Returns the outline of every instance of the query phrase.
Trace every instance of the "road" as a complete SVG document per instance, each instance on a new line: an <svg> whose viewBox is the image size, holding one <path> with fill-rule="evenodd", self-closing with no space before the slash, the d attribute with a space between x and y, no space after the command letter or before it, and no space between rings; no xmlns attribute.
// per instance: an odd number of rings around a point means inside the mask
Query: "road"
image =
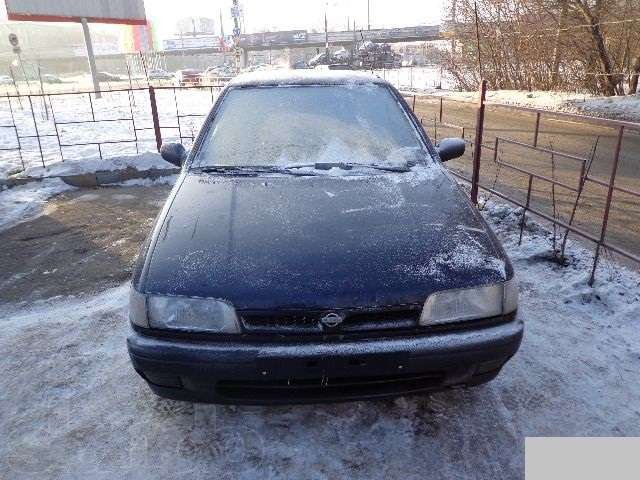
<svg viewBox="0 0 640 480"><path fill-rule="evenodd" d="M598 143L590 175L607 182L611 174L618 132L613 128L545 115L541 119L538 146L568 153L582 157L589 157L597 138ZM553 170L550 155L521 147L505 145L499 149L499 159L522 168L556 179L574 187L578 186L580 175L580 164L574 160L555 157ZM633 253L640 255L640 198L616 191L614 195L607 232L607 240ZM487 106L483 144L493 145L496 137L506 138L532 144L535 125L535 114L496 106ZM493 150L484 149L482 159L481 182L490 186L494 184L499 191L506 192L525 204L528 176L503 167L497 173L493 158ZM580 200L574 224L595 235L600 235L607 192L606 188L587 182ZM627 130L623 138L620 160L616 182L617 186L640 191L640 131ZM576 193L556 186L554 193L549 183L535 179L533 184L531 206L553 216L553 195L555 194L557 214L565 221L569 218L576 197ZM475 104L444 100L443 122L465 127L465 138L473 138L475 125ZM416 97L416 112L432 137L461 136L460 129L441 127L434 133L434 121L439 109L439 100L428 97ZM451 163L451 169L469 174L471 170L471 157L469 151L464 158Z"/></svg>

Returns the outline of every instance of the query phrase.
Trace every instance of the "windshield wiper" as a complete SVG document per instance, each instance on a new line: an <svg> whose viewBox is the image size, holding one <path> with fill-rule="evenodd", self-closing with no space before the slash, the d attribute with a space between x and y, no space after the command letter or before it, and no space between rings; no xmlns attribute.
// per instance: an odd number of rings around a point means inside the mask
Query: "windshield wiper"
<svg viewBox="0 0 640 480"><path fill-rule="evenodd" d="M363 167L386 171L403 173L410 171L410 168L415 164L409 163L404 166L397 166L359 163L353 162L315 162L317 163L303 164L298 164L290 165L284 168L290 169L305 168L312 168L316 170L329 170L333 168L339 168L345 170L351 170L355 167Z"/></svg>
<svg viewBox="0 0 640 480"><path fill-rule="evenodd" d="M394 172L398 173L402 173L409 172L413 164L407 163L403 166L382 165L374 164L368 164L352 163L349 165L360 167L366 167L384 171Z"/></svg>
<svg viewBox="0 0 640 480"><path fill-rule="evenodd" d="M211 166L195 167L190 170L199 173L210 173L225 174L238 175L255 176L259 173L254 169L249 169L244 167L236 166L216 165Z"/></svg>
<svg viewBox="0 0 640 480"><path fill-rule="evenodd" d="M192 170L199 173L211 173L248 176L256 176L261 173L275 173L288 174L298 176L314 176L318 174L311 172L300 172L292 170L287 167L269 166L256 166L216 165L208 165L210 166L194 167Z"/></svg>

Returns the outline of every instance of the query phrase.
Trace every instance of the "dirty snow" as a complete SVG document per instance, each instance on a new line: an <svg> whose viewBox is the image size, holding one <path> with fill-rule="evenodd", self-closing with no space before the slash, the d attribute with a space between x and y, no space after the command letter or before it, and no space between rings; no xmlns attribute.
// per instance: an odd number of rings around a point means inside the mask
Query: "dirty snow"
<svg viewBox="0 0 640 480"><path fill-rule="evenodd" d="M40 215L44 210L47 200L56 195L75 188L68 185L58 178L46 179L39 182L31 182L27 184L0 191L0 231L8 229L17 224Z"/></svg>
<svg viewBox="0 0 640 480"><path fill-rule="evenodd" d="M132 179L124 181L113 185L118 185L126 187L130 187L141 186L145 187L157 185L172 185L176 182L179 175L177 174L159 177L154 179L150 178L144 178Z"/></svg>
<svg viewBox="0 0 640 480"><path fill-rule="evenodd" d="M586 284L592 254L573 242L569 247L571 263L566 268L549 261L550 233L531 220L527 225L522 247L517 247L519 210L490 202L484 214L502 240L520 277L520 316L526 321L526 334L520 351L494 382L482 387L386 401L309 406L247 407L199 405L162 400L151 394L130 367L124 342L129 330L126 319L127 286L122 286L90 297L49 299L30 305L1 305L0 370L0 478L112 479L181 478L317 478L417 479L432 478L522 478L525 436L640 436L640 276L610 262L600 269L593 289Z"/></svg>
<svg viewBox="0 0 640 480"><path fill-rule="evenodd" d="M168 169L175 168L175 166L165 161L158 153L149 151L140 154L120 156L104 159L97 157L83 158L79 159L53 162L49 163L44 167L35 165L27 168L15 177L33 177L37 178L59 176L66 176L103 171L112 171L130 169L141 171L153 169Z"/></svg>

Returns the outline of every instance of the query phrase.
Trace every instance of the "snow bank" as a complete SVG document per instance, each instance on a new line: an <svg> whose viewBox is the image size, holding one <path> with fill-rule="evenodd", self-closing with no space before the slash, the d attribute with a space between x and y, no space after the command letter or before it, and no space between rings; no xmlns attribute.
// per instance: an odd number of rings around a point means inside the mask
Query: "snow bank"
<svg viewBox="0 0 640 480"><path fill-rule="evenodd" d="M524 288L533 288L542 299L561 299L562 308L577 318L581 315L593 321L606 325L617 322L620 327L640 326L640 274L613 262L607 262L605 257L600 261L594 286L590 288L587 283L591 270L594 253L577 242L569 240L565 250L570 264L564 268L553 261L552 243L553 233L530 218L527 221L522 245L518 246L519 229L518 224L521 218L522 209L488 201L483 214L506 247L514 264L527 264L524 272L519 272L519 276ZM640 345L640 331L636 331L632 334Z"/></svg>
<svg viewBox="0 0 640 480"><path fill-rule="evenodd" d="M589 115L617 118L635 122L640 122L640 94L619 97L595 97L583 100L582 102L578 99L567 102L566 109L574 108L578 112L588 113Z"/></svg>
<svg viewBox="0 0 640 480"><path fill-rule="evenodd" d="M174 168L174 166L164 160L158 153L152 152L145 152L138 155L120 156L103 159L96 157L62 161L50 163L45 167L39 166L32 166L27 168L16 176L21 177L34 177L39 178L57 176L67 176L88 173L93 173L99 171L108 171L123 170L128 168L132 168L139 171L143 171L153 169L163 169Z"/></svg>
<svg viewBox="0 0 640 480"><path fill-rule="evenodd" d="M164 176L153 179L151 178L143 178L133 179L111 185L117 186L130 187L146 187L160 185L174 185L179 175L177 173L173 175Z"/></svg>
<svg viewBox="0 0 640 480"><path fill-rule="evenodd" d="M42 213L47 200L52 197L60 193L73 189L74 187L68 185L58 178L45 179L40 182L33 182L2 191L0 191L0 231L5 230L19 223L36 217Z"/></svg>

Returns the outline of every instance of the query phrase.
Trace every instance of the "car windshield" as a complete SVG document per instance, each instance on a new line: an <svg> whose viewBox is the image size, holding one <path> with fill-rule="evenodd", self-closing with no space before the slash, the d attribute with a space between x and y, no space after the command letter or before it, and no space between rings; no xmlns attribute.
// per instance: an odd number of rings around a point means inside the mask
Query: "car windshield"
<svg viewBox="0 0 640 480"><path fill-rule="evenodd" d="M262 166L281 167L348 164L387 166L403 165L407 167L423 161L428 157L418 133L394 96L386 86L367 84L362 85L271 87L233 88L227 93L194 159L192 167L199 168L215 166Z"/></svg>

